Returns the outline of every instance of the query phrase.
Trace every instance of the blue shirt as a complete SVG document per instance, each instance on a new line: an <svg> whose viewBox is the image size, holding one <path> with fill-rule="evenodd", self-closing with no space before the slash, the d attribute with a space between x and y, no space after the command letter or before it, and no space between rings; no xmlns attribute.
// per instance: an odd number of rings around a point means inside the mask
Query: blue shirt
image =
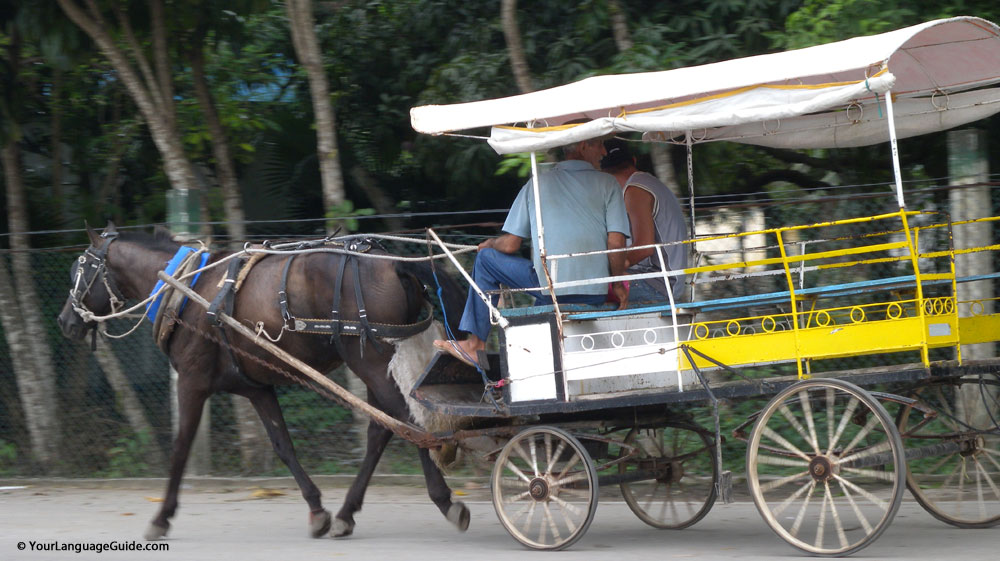
<svg viewBox="0 0 1000 561"><path fill-rule="evenodd" d="M614 176L595 170L591 164L580 160L567 160L559 163L539 175L543 225L545 230L545 245L548 256L607 249L608 232L619 232L628 237L630 230L622 192ZM537 244L537 229L532 181L530 179L522 188L512 205L502 231L523 238L533 240L533 264L540 283L546 285ZM555 271L554 283L611 276L606 253L549 261L550 272ZM557 289L556 295L577 294L606 294L608 289L606 283Z"/></svg>

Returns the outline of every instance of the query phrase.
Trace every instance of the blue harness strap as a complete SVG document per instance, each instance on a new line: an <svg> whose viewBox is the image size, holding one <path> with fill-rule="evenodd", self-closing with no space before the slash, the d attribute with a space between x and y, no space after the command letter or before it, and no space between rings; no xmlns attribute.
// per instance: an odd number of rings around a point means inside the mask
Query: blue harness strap
<svg viewBox="0 0 1000 561"><path fill-rule="evenodd" d="M191 253L197 251L194 247L182 246L167 264L164 270L167 274L172 276L187 256ZM147 305L146 315L149 320L155 321L157 313L163 298L163 293L160 293L154 300ZM202 253L199 269L203 268L210 257L210 253ZM165 283L159 279L151 292L151 295L157 293ZM200 275L200 270L192 279L189 286L194 287ZM182 312L187 300L186 297L178 310L178 314Z"/></svg>

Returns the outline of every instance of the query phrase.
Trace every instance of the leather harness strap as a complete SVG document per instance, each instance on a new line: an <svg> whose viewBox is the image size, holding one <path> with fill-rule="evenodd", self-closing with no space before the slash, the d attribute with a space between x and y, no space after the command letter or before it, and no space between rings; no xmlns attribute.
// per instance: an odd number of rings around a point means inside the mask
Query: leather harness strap
<svg viewBox="0 0 1000 561"><path fill-rule="evenodd" d="M369 321L364 301L358 256L345 252L338 266L334 281L334 291L330 319L310 319L294 317L289 310L287 284L290 267L297 254L291 254L285 263L278 294L280 307L285 329L293 332L329 335L338 352L343 354L344 350L342 336L360 336L362 354L366 341L371 341L377 352L384 353L383 338L406 338L426 330L433 320L433 307L428 301L424 303L425 317L411 324L388 324ZM347 271L348 262L350 262L356 301L359 315L359 320L342 320L341 307L344 275ZM364 253L371 249L372 244L365 241L353 241L343 247L347 250L357 253Z"/></svg>

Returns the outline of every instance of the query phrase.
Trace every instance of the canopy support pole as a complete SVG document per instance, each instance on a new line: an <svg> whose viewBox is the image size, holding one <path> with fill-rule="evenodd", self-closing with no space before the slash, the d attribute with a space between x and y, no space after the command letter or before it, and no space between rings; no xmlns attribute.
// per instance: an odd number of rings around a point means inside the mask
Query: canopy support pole
<svg viewBox="0 0 1000 561"><path fill-rule="evenodd" d="M888 123L891 151L895 181L897 199L900 209L905 209L905 205L902 184L901 171L899 159L897 140L893 109L892 94L891 90L885 93L886 107L886 111Z"/></svg>
<svg viewBox="0 0 1000 561"><path fill-rule="evenodd" d="M530 154L530 159L532 174L532 187L535 210L535 216L537 228L537 240L532 241L538 244L538 249L546 284L552 300L559 333L561 337L562 331L562 324L561 315L553 284L552 277L549 270L546 250L544 240L544 228L542 218L540 200L540 185L536 154L533 150Z"/></svg>
<svg viewBox="0 0 1000 561"><path fill-rule="evenodd" d="M690 238L693 242L696 238L695 202L694 187L693 158L693 149L692 134L690 130L685 131L686 155L688 184L689 196L690 230ZM689 262L695 262L697 258L697 252L696 243L689 244ZM690 301L695 301L695 296L694 292L695 288L694 279L691 278Z"/></svg>

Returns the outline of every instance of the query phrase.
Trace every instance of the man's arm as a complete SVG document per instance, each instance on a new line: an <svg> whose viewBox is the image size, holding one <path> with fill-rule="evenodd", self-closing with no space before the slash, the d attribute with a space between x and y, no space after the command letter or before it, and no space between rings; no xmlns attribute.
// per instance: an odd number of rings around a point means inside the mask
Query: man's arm
<svg viewBox="0 0 1000 561"><path fill-rule="evenodd" d="M617 252L608 253L609 268L612 276L616 276L624 274L626 269L626 252L617 251ZM628 301L628 296L623 281L610 283L612 291L618 299L620 304L618 309L623 309L627 307ZM625 235L620 232L609 232L607 239L607 248L610 250L617 249L621 249L625 247Z"/></svg>
<svg viewBox="0 0 1000 561"><path fill-rule="evenodd" d="M523 242L523 238L507 233L505 233L495 238L490 238L479 244L478 249L482 250L487 248L491 248L506 254L512 254L518 251L521 247Z"/></svg>
<svg viewBox="0 0 1000 561"><path fill-rule="evenodd" d="M624 195L625 204L631 227L632 246L636 247L655 243L655 226L653 222L653 207L655 199L652 194L640 187L626 188ZM628 250L625 254L627 262L626 268L654 254L654 248Z"/></svg>

